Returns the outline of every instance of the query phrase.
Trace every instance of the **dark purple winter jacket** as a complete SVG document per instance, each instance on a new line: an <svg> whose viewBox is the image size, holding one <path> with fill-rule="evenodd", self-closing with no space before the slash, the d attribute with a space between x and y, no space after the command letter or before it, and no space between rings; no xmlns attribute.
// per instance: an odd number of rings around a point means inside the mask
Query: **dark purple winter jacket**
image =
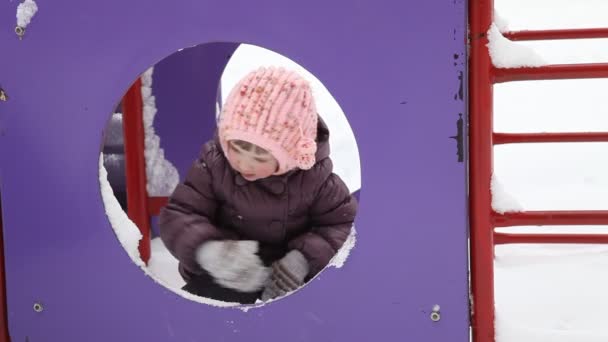
<svg viewBox="0 0 608 342"><path fill-rule="evenodd" d="M260 242L259 256L267 266L293 248L301 251L311 265L308 280L325 267L349 235L357 209L357 202L341 179L332 172L333 166L329 154L329 132L323 121L319 120L317 143L316 164L309 170L293 170L284 175L274 176L252 182L247 181L231 168L222 151L217 137L205 144L199 157L188 172L184 182L178 185L160 215L160 236L166 247L180 261L180 272L187 281L190 274L200 274L204 272L194 259L195 250L206 241L216 239L256 240Z"/></svg>

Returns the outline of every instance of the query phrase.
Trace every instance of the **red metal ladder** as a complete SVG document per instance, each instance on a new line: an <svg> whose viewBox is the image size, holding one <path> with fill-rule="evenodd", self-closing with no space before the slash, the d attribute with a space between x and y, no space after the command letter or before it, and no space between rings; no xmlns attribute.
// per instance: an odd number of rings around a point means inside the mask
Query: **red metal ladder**
<svg viewBox="0 0 608 342"><path fill-rule="evenodd" d="M494 246L498 244L519 243L608 243L608 235L574 234L510 234L495 232L495 227L538 225L608 225L608 211L533 211L499 214L492 210L490 188L493 164L493 146L498 144L564 142L608 142L608 133L542 133L510 134L493 132L493 84L510 81L597 78L608 78L608 64L551 65L540 67L528 67L504 69L493 67L488 50L488 33L493 17L493 0L469 0L470 50L469 73L470 195L469 199L470 215L471 291L471 322L474 342L489 342L495 340L494 321ZM505 37L512 40L532 40L598 38L608 38L608 29L585 29L506 32Z"/></svg>

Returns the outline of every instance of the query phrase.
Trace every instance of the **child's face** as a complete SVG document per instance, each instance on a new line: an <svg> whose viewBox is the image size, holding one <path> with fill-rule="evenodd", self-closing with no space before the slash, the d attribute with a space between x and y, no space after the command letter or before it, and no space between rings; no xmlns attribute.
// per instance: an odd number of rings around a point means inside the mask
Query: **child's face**
<svg viewBox="0 0 608 342"><path fill-rule="evenodd" d="M228 149L227 158L232 168L241 174L243 178L249 181L253 181L271 176L273 174L278 170L278 162L272 155L272 154L256 145L240 140L230 140L228 143Z"/></svg>

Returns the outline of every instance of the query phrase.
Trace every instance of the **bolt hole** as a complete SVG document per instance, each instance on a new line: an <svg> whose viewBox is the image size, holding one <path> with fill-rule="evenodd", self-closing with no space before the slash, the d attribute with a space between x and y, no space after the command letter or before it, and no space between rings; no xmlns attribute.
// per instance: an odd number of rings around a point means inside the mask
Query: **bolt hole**
<svg viewBox="0 0 608 342"><path fill-rule="evenodd" d="M39 303L35 303L33 307L33 310L36 312L42 312L43 310L43 308L41 304Z"/></svg>

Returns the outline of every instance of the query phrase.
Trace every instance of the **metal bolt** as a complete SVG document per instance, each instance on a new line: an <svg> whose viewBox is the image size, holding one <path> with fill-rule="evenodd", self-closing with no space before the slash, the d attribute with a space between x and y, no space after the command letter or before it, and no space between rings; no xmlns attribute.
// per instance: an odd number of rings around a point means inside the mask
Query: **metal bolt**
<svg viewBox="0 0 608 342"><path fill-rule="evenodd" d="M438 305L434 305L432 311L430 315L430 319L434 322L438 322L441 318L440 310L440 306Z"/></svg>
<svg viewBox="0 0 608 342"><path fill-rule="evenodd" d="M25 28L20 26L16 26L15 28L15 32L21 41L25 33Z"/></svg>
<svg viewBox="0 0 608 342"><path fill-rule="evenodd" d="M42 304L38 303L34 303L33 308L34 311L39 313L43 311L43 307Z"/></svg>

